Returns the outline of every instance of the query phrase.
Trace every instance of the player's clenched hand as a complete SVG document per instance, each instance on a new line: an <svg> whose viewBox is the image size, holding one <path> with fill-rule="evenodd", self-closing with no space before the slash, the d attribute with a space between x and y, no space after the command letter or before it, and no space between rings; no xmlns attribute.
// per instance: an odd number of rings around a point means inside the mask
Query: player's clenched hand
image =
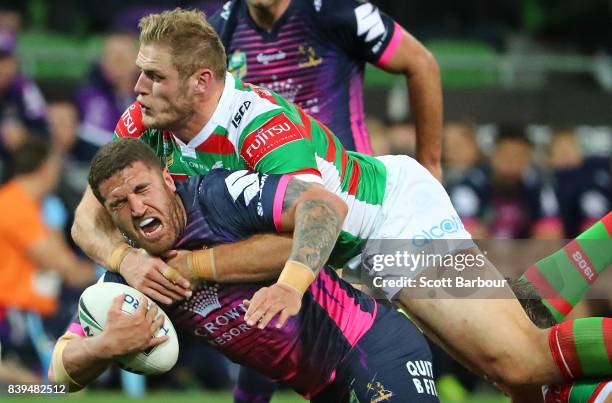
<svg viewBox="0 0 612 403"><path fill-rule="evenodd" d="M164 315L158 315L158 307L152 303L150 310L148 306L145 296L138 299L139 305L134 313L130 315L122 311L122 307L125 295L123 294L114 298L107 315L107 321L105 329L101 334L100 340L104 343L105 351L109 359L134 352L139 352L161 343L167 340L169 336L154 337L164 323Z"/></svg>
<svg viewBox="0 0 612 403"><path fill-rule="evenodd" d="M149 255L144 249L132 249L125 257L121 263L119 273L124 277L128 284L140 291L151 298L163 304L170 304L174 301L182 300L183 298L191 296L190 284L180 273L169 266L162 259Z"/></svg>
<svg viewBox="0 0 612 403"><path fill-rule="evenodd" d="M269 287L264 287L257 291L250 300L243 301L248 308L245 314L245 319L248 325L252 326L258 323L258 329L264 329L273 317L280 313L279 319L276 324L276 328L281 328L289 317L297 314L301 307L302 294L295 289L284 284L276 283Z"/></svg>

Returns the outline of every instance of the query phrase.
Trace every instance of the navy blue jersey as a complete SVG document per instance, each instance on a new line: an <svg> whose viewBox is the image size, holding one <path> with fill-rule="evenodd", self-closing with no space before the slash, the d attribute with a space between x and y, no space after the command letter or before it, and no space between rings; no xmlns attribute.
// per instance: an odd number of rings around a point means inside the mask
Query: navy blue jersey
<svg viewBox="0 0 612 403"><path fill-rule="evenodd" d="M555 180L555 191L559 200L561 214L567 238L573 238L585 230L612 209L612 193L611 158L592 157L586 159L580 167L556 170L554 174Z"/></svg>
<svg viewBox="0 0 612 403"><path fill-rule="evenodd" d="M491 236L499 238L527 238L531 236L534 229L540 225L558 225L558 203L553 190L543 185L535 171L530 170L524 177L520 185L512 191L497 190L492 182L489 170L485 167L478 167L468 171L463 179L454 184L449 186L448 191L453 204L462 220L467 227L471 227L471 220L478 220L486 226Z"/></svg>
<svg viewBox="0 0 612 403"><path fill-rule="evenodd" d="M288 8L269 32L257 26L250 16L244 0L231 0L209 20L220 35L227 52L229 71L244 81L269 88L303 108L306 112L331 128L347 149L372 154L365 126L363 106L363 75L366 62L383 65L389 60L400 42L402 30L392 19L367 2L356 0L292 0Z"/></svg>
<svg viewBox="0 0 612 403"><path fill-rule="evenodd" d="M216 244L233 242L259 232L272 232L280 230L280 219L285 190L291 178L289 175L269 175L244 170L234 171L222 169L213 169L206 175L190 177L187 181L176 182L177 192L184 204L188 218L186 227L175 247L182 249L193 249Z"/></svg>
<svg viewBox="0 0 612 403"><path fill-rule="evenodd" d="M265 329L250 328L244 320L245 307L242 301L250 299L259 288L271 285L273 281L254 283L220 283L201 281L195 288L191 298L165 309L180 334L189 334L203 339L234 361L253 368L276 380L285 382L306 398L314 396L333 382L338 365L373 326L378 313L378 306L374 300L340 279L333 269L323 268L304 296L299 314L288 319L282 329L275 329L275 320ZM174 247L180 249L194 249L243 239L256 232L279 229L284 195L291 175L269 175L251 172L216 169L203 176L190 177L188 181L176 183L178 192L187 212L187 225ZM117 273L106 273L103 281L126 282ZM76 327L71 326L71 331L81 334Z"/></svg>

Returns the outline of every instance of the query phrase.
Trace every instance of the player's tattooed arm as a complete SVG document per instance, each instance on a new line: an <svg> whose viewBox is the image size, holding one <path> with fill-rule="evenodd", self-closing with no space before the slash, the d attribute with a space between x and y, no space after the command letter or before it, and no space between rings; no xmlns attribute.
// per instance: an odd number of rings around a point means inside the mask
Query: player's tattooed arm
<svg viewBox="0 0 612 403"><path fill-rule="evenodd" d="M315 276L328 259L339 235L347 209L346 204L337 196L326 190L320 185L306 182L293 178L288 185L283 203L283 216L290 215L289 221L293 221L293 246L289 260L301 263L311 269Z"/></svg>
<svg viewBox="0 0 612 403"><path fill-rule="evenodd" d="M250 327L256 325L262 330L278 313L277 329L282 327L289 317L296 315L300 310L302 297L310 285L315 279L321 267L327 260L335 244L348 209L344 201L318 184L306 183L294 178L290 182L286 190L281 221L281 229L288 231L293 230L293 245L291 253L276 283L268 287L264 287L257 291L250 300L244 302L248 309L244 317Z"/></svg>

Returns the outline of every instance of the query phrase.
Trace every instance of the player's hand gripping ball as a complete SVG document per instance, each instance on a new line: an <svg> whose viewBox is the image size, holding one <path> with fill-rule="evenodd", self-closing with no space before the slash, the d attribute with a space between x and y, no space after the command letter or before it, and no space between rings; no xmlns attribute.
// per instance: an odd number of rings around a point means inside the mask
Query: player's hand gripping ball
<svg viewBox="0 0 612 403"><path fill-rule="evenodd" d="M124 294L123 302L121 309L125 314L133 315L144 297L150 310L155 303L133 288L123 284L108 282L101 282L88 287L81 296L78 309L79 320L87 336L99 335L104 331L107 321L108 312L115 297ZM155 335L155 337L169 336L167 340L144 351L127 354L116 358L117 362L121 368L134 373L150 375L163 373L168 371L176 364L179 349L176 331L166 313L159 309L159 315L164 315L164 321L160 328Z"/></svg>

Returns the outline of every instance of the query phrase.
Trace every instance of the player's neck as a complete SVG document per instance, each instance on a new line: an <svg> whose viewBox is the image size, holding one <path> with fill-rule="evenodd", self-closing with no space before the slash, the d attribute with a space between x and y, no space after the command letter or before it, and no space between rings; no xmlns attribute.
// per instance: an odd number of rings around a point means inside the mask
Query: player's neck
<svg viewBox="0 0 612 403"><path fill-rule="evenodd" d="M267 31L271 31L275 22L282 16L289 6L291 0L281 0L273 6L267 7L256 7L252 6L247 3L248 10L251 17L256 24Z"/></svg>
<svg viewBox="0 0 612 403"><path fill-rule="evenodd" d="M215 83L209 94L198 102L196 106L194 115L180 128L176 128L171 131L184 142L187 143L197 136L211 119L219 104L225 85L225 80L220 81Z"/></svg>

